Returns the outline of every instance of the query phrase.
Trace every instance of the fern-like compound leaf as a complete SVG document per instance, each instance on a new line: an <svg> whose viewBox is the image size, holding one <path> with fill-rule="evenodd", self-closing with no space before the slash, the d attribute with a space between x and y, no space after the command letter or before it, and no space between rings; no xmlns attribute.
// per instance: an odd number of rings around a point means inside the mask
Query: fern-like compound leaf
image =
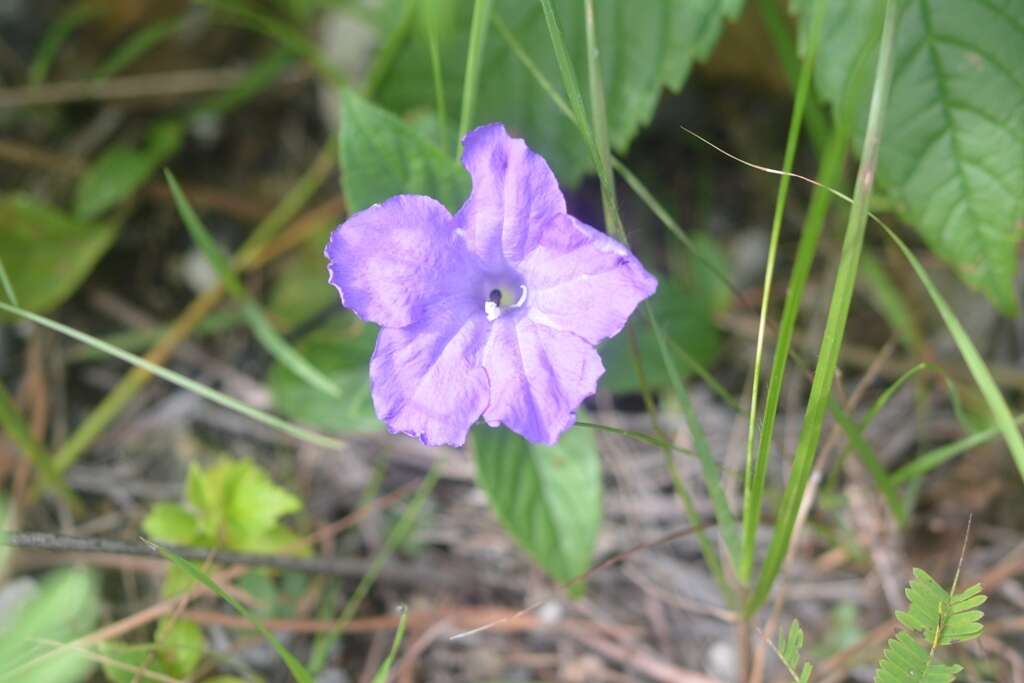
<svg viewBox="0 0 1024 683"><path fill-rule="evenodd" d="M874 679L875 683L952 683L955 677L962 669L957 665L944 665L934 662L931 653L906 631L900 631L894 638L890 639Z"/></svg>

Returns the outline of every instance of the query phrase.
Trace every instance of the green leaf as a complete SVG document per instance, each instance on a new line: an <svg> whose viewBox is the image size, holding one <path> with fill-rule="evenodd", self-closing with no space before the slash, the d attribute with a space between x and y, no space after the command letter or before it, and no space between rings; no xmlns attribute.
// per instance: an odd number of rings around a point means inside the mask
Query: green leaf
<svg viewBox="0 0 1024 683"><path fill-rule="evenodd" d="M727 18L736 16L744 0L643 0L602 0L595 4L597 35L607 101L610 142L616 150L624 152L640 128L650 121L664 87L678 93L695 61L706 58L716 43ZM487 40L476 107L475 124L501 120L519 134L524 135L531 147L544 155L564 183L575 184L583 173L592 169L591 156L571 120L563 118L533 77L495 34ZM434 106L435 94L426 28L419 25L395 57L389 71L381 80L377 97L388 107L397 111ZM448 0L450 8L442 12L437 26L449 111L458 110L473 3ZM524 44L534 50L532 55L551 82L561 82L540 4L518 0L497 0L493 11ZM586 75L586 48L582 2L558 2L553 4L570 56L578 75Z"/></svg>
<svg viewBox="0 0 1024 683"><path fill-rule="evenodd" d="M354 431L377 431L383 428L374 411L370 393L368 367L377 332L376 327L359 321L353 316L344 313L300 339L296 345L297 350L341 389L341 398L334 399L312 388L280 363L274 363L269 372L268 381L275 408L285 415L315 426L339 432Z"/></svg>
<svg viewBox="0 0 1024 683"><path fill-rule="evenodd" d="M151 509L142 522L142 528L147 535L164 542L181 545L192 544L200 533L195 517L180 505L174 503L158 502Z"/></svg>
<svg viewBox="0 0 1024 683"><path fill-rule="evenodd" d="M139 147L118 142L107 147L80 178L75 188L74 215L83 220L90 220L100 216L130 196L152 177L162 164L179 149L184 137L184 131L180 123L169 121L164 121L154 125L148 132L145 143Z"/></svg>
<svg viewBox="0 0 1024 683"><path fill-rule="evenodd" d="M72 648L53 652L57 646L39 641L68 642L91 630L97 619L98 609L96 585L91 574L82 568L58 570L47 575L40 584L37 594L21 606L16 606L0 620L0 681L16 681L20 683L68 683L84 680L93 666L91 661Z"/></svg>
<svg viewBox="0 0 1024 683"><path fill-rule="evenodd" d="M420 194L434 197L454 212L462 203L469 193L469 177L462 166L444 153L431 141L393 114L367 101L347 88L341 95L341 118L339 142L339 162L342 174L342 188L349 212L356 212L397 194Z"/></svg>
<svg viewBox="0 0 1024 683"><path fill-rule="evenodd" d="M32 311L46 312L56 307L72 294L111 245L118 232L118 226L110 223L92 223L76 219L30 196L21 194L10 194L0 197L0 253L11 256L4 260L13 290L17 292L21 306Z"/></svg>
<svg viewBox="0 0 1024 683"><path fill-rule="evenodd" d="M472 434L478 484L485 492L495 513L505 528L552 577L561 582L569 581L589 568L602 515L602 487L600 462L592 429L571 428L563 433L557 445L551 447L531 444L506 429L477 426Z"/></svg>
<svg viewBox="0 0 1024 683"><path fill-rule="evenodd" d="M902 3L897 35L894 78L878 169L878 181L902 217L915 227L932 250L955 267L965 283L985 294L999 310L1012 317L1018 305L1014 282L1017 266L1017 246L1024 232L1024 117L1019 115L1024 105L1024 11L1017 0L914 0ZM859 2L828 3L823 51L819 59L816 78L819 91L838 108L839 115L853 119L862 138L867 99L882 13L882 0L863 0Z"/></svg>
<svg viewBox="0 0 1024 683"><path fill-rule="evenodd" d="M195 671L205 652L205 639L200 625L185 619L160 619L153 640L159 644L159 656L168 674L177 678L187 678Z"/></svg>
<svg viewBox="0 0 1024 683"><path fill-rule="evenodd" d="M274 483L267 472L248 459L231 463L234 472L226 498L227 505L226 516L232 532L243 534L245 537L256 536L272 530L283 516L300 511L303 504L298 497Z"/></svg>

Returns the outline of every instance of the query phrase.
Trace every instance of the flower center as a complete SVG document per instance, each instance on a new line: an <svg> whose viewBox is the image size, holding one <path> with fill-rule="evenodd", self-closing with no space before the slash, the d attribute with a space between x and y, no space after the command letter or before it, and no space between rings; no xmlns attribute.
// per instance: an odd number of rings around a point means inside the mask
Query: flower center
<svg viewBox="0 0 1024 683"><path fill-rule="evenodd" d="M526 303L528 291L524 284L518 284L518 288L508 283L491 288L484 302L484 310L488 320L493 321L502 315L503 311L520 308Z"/></svg>

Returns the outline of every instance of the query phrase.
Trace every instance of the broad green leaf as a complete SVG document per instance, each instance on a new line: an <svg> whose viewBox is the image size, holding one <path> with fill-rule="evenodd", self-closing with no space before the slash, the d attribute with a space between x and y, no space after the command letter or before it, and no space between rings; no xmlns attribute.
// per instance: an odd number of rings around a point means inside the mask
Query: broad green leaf
<svg viewBox="0 0 1024 683"><path fill-rule="evenodd" d="M153 639L158 645L159 657L169 675L179 678L187 678L194 672L205 652L205 641L201 627L188 619L160 619Z"/></svg>
<svg viewBox="0 0 1024 683"><path fill-rule="evenodd" d="M142 527L147 536L160 541L180 545L186 545L194 543L199 533L198 525L192 514L177 503L159 502L154 504L150 511L143 520Z"/></svg>
<svg viewBox="0 0 1024 683"><path fill-rule="evenodd" d="M463 167L402 119L364 99L347 88L341 96L339 160L343 193L350 212L356 212L397 194L419 194L431 196L445 204L452 211L457 210L469 193L469 178Z"/></svg>
<svg viewBox="0 0 1024 683"><path fill-rule="evenodd" d="M341 399L334 399L310 387L282 365L274 364L269 371L268 380L275 408L287 416L306 423L335 431L376 431L383 428L374 411L370 394L368 368L376 337L376 327L361 322L346 313L301 338L295 347L341 389Z"/></svg>
<svg viewBox="0 0 1024 683"><path fill-rule="evenodd" d="M33 311L46 312L56 307L72 294L107 250L117 235L118 226L108 223L94 223L78 220L41 201L24 194L0 195L0 250L14 290L22 307Z"/></svg>
<svg viewBox="0 0 1024 683"><path fill-rule="evenodd" d="M69 683L85 680L93 667L92 662L77 651L68 649L49 655L57 646L39 641L44 640L65 643L89 631L96 622L98 607L96 584L91 574L83 569L74 568L58 570L47 575L41 582L38 593L25 603L0 616L0 681L16 681L20 683Z"/></svg>
<svg viewBox="0 0 1024 683"><path fill-rule="evenodd" d="M695 61L706 58L717 41L726 19L737 15L744 0L603 0L595 3L597 36L607 98L610 141L617 151L624 152L640 128L651 120L663 88L679 91ZM516 133L525 136L530 146L544 155L563 181L573 185L592 165L586 146L571 121L562 116L546 94L493 29L487 39L477 104L476 124L502 120ZM427 38L423 22L419 22L379 84L378 97L389 108L402 112L419 107L433 107L435 98ZM493 12L522 43L552 83L561 82L540 3L517 0L497 0ZM437 22L449 111L458 111L472 3L448 0L449 8L440 12L442 19ZM571 57L581 79L586 73L586 51L582 2L561 1L553 4Z"/></svg>
<svg viewBox="0 0 1024 683"><path fill-rule="evenodd" d="M897 35L894 76L877 176L899 214L915 228L933 251L956 268L963 280L986 295L1001 312L1014 316L1019 302L1014 287L1018 256L1017 246L1024 233L1024 82L1024 5L1018 0L913 0L902 3ZM861 138L882 13L882 0L829 3L822 49L815 77L819 91L838 108L839 115L851 118Z"/></svg>
<svg viewBox="0 0 1024 683"><path fill-rule="evenodd" d="M504 428L478 426L472 431L477 481L486 494L496 515L506 529L547 573L560 582L566 582L586 571L590 564L602 515L602 486L600 461L593 432L589 429L569 428L555 446L533 445Z"/></svg>
<svg viewBox="0 0 1024 683"><path fill-rule="evenodd" d="M156 124L150 129L143 145L137 146L121 143L112 144L93 162L76 184L74 202L74 215L83 220L90 220L100 216L130 196L152 177L162 164L177 151L183 141L184 131L180 123L165 121Z"/></svg>

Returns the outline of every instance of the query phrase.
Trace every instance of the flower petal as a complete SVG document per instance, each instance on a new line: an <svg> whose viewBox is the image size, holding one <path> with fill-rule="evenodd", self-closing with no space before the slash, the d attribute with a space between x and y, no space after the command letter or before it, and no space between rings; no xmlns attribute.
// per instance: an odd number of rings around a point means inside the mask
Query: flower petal
<svg viewBox="0 0 1024 683"><path fill-rule="evenodd" d="M381 328L370 365L371 392L377 416L387 424L390 431L418 437L424 444L462 446L471 425L480 417L488 403L488 378L479 361L490 329L481 307L472 309L448 298L433 306L422 320L402 329Z"/></svg>
<svg viewBox="0 0 1024 683"><path fill-rule="evenodd" d="M462 162L472 177L472 192L454 220L465 232L468 246L484 263L489 270L498 271L508 264L516 264L538 243L543 227L556 216L566 213L565 201L556 179L546 161L527 147L523 139L511 138L502 124L490 124L476 129L465 136Z"/></svg>
<svg viewBox="0 0 1024 683"><path fill-rule="evenodd" d="M353 310L362 318L386 327L403 327L421 319L429 303L449 295L469 292L479 269L470 255L461 236L456 232L452 217L445 207L432 198L414 195L398 195L353 215L333 232L324 252L328 260L329 281L339 290L343 304Z"/></svg>
<svg viewBox="0 0 1024 683"><path fill-rule="evenodd" d="M534 443L554 444L563 431L573 424L576 410L584 398L595 393L598 378L605 372L600 357L590 344L574 334L553 329L535 323L526 315L502 317L492 323L493 329L483 355L483 366L490 380L490 402L484 413L485 420L493 426L501 423Z"/></svg>
<svg viewBox="0 0 1024 683"><path fill-rule="evenodd" d="M570 331L595 344L620 332L637 305L656 291L657 281L624 246L617 241L570 216L563 216L547 226L538 245L519 266L529 291L528 308L530 318L539 323L559 330Z"/></svg>

